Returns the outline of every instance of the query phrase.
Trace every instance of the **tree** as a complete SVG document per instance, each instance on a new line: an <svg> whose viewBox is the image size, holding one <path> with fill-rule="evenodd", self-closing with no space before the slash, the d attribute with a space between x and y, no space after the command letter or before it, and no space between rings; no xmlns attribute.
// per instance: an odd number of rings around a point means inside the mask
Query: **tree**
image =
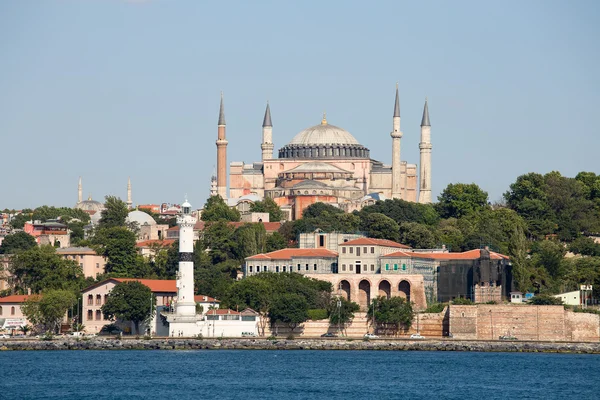
<svg viewBox="0 0 600 400"><path fill-rule="evenodd" d="M534 296L529 302L530 304L535 305L561 305L563 301L559 298L548 295L542 294L540 295Z"/></svg>
<svg viewBox="0 0 600 400"><path fill-rule="evenodd" d="M74 293L68 290L51 290L44 293L43 296L33 296L28 299L22 307L23 312L27 319L35 325L42 325L48 330L58 333L60 324L68 309L74 305L77 299Z"/></svg>
<svg viewBox="0 0 600 400"><path fill-rule="evenodd" d="M220 221L222 220L236 222L240 221L240 213L236 208L232 208L228 206L225 202L219 195L215 195L208 198L206 203L202 211L201 218L204 221Z"/></svg>
<svg viewBox="0 0 600 400"><path fill-rule="evenodd" d="M367 213L361 215L359 230L365 233L369 238L386 239L394 241L398 241L400 239L399 230L399 225L392 218L380 213Z"/></svg>
<svg viewBox="0 0 600 400"><path fill-rule="evenodd" d="M399 199L390 199L383 201L377 201L376 204L363 208L359 214L378 213L383 214L391 218L399 224L403 222L414 222L429 225L434 225L439 221L439 216L433 205L429 204L422 204L410 202Z"/></svg>
<svg viewBox="0 0 600 400"><path fill-rule="evenodd" d="M204 249L209 249L209 254L214 265L224 261L235 258L238 245L234 239L235 228L229 224L224 220L220 220L215 222L211 222L206 225L202 241Z"/></svg>
<svg viewBox="0 0 600 400"><path fill-rule="evenodd" d="M99 221L99 228L105 228L122 227L126 225L126 219L128 215L129 211L126 203L119 198L114 196L105 196L105 209L102 211L100 220Z"/></svg>
<svg viewBox="0 0 600 400"><path fill-rule="evenodd" d="M29 289L34 293L39 293L43 291L61 289L76 291L81 289L84 281L82 268L75 261L66 259L57 254L54 246L46 245L47 246L34 247L30 249L19 253L13 256L11 265L9 270L13 277L15 289L22 291Z"/></svg>
<svg viewBox="0 0 600 400"><path fill-rule="evenodd" d="M24 209L18 214L17 215L15 211L10 214L16 214L11 218L10 222L10 226L14 229L23 229L24 227L25 222L26 222L32 219L33 210L29 209Z"/></svg>
<svg viewBox="0 0 600 400"><path fill-rule="evenodd" d="M272 198L266 196L263 201L258 201L250 205L250 212L265 213L269 213L269 220L272 222L278 222L282 220L284 216L282 211Z"/></svg>
<svg viewBox="0 0 600 400"><path fill-rule="evenodd" d="M233 240L236 244L234 251L235 258L242 261L247 257L261 253L264 253L266 249L267 234L264 225L259 223L246 223L236 229L233 234Z"/></svg>
<svg viewBox="0 0 600 400"><path fill-rule="evenodd" d="M459 218L482 210L488 207L488 194L475 184L467 184L459 183L457 184L449 184L438 197L439 202L436 206L439 214L442 218Z"/></svg>
<svg viewBox="0 0 600 400"><path fill-rule="evenodd" d="M102 307L102 311L105 317L110 320L118 319L124 321L129 321L133 322L137 333L139 334L139 323L150 319L154 314L156 300L152 294L151 289L137 281L126 281L116 285L109 294L105 303Z"/></svg>
<svg viewBox="0 0 600 400"><path fill-rule="evenodd" d="M121 276L132 276L131 271L138 269L138 254L136 248L136 235L126 227L115 225L98 229L94 235L93 239L94 247L99 254L107 258L105 269L106 273L114 273Z"/></svg>
<svg viewBox="0 0 600 400"><path fill-rule="evenodd" d="M562 262L566 252L565 246L555 241L549 240L543 240L545 241L535 242L532 247L531 252L532 260L534 264L545 269L549 273L552 278L556 278L560 275Z"/></svg>
<svg viewBox="0 0 600 400"><path fill-rule="evenodd" d="M286 248L287 246L287 242L285 238L280 232L275 232L271 233L273 234L267 235L266 242L266 252L270 252Z"/></svg>
<svg viewBox="0 0 600 400"><path fill-rule="evenodd" d="M351 323L354 317L354 313L360 311L360 306L356 303L350 301L343 297L339 297L335 298L332 298L327 310L329 315L329 322L330 326L337 326L344 330L345 330L347 325Z"/></svg>
<svg viewBox="0 0 600 400"><path fill-rule="evenodd" d="M433 232L425 225L412 222L409 222L400 224L399 231L400 241L404 244L408 245L415 249L431 249L436 247L437 241Z"/></svg>
<svg viewBox="0 0 600 400"><path fill-rule="evenodd" d="M574 253L583 255L592 256L600 256L600 244L596 243L592 238L581 236L569 244L569 250Z"/></svg>
<svg viewBox="0 0 600 400"><path fill-rule="evenodd" d="M17 232L6 236L0 245L0 254L12 254L21 251L27 250L36 246L37 243L34 237L25 232Z"/></svg>
<svg viewBox="0 0 600 400"><path fill-rule="evenodd" d="M391 329L395 334L400 329L408 330L411 326L414 315L411 303L400 297L394 297L388 298L384 296L379 296L370 304L367 314L367 319L373 323L373 316L375 316L375 324L382 324L384 329ZM375 330L377 330L377 326L375 326Z"/></svg>
<svg viewBox="0 0 600 400"><path fill-rule="evenodd" d="M298 294L290 293L286 294L280 294L273 299L273 303L270 308L269 312L269 316L272 323L280 322L288 325L292 331L300 324L309 319L308 310L308 303L304 297Z"/></svg>
<svg viewBox="0 0 600 400"><path fill-rule="evenodd" d="M305 209L302 214L303 218L322 218L324 213L331 214L344 214L344 211L332 205L321 202L317 202L312 204Z"/></svg>

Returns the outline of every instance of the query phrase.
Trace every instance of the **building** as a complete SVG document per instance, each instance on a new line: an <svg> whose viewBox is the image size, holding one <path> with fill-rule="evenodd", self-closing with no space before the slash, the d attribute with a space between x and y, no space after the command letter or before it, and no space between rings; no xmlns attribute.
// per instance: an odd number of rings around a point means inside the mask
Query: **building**
<svg viewBox="0 0 600 400"><path fill-rule="evenodd" d="M105 273L106 258L97 254L96 251L88 247L68 247L66 248L60 248L56 250L56 253L65 258L76 262L81 268L85 277L88 278L94 278Z"/></svg>
<svg viewBox="0 0 600 400"><path fill-rule="evenodd" d="M61 223L56 220L49 220L45 222L36 221L32 222L26 222L24 225L23 231L33 236L39 245L51 245L60 248L66 248L70 246L70 232L65 224Z"/></svg>
<svg viewBox="0 0 600 400"><path fill-rule="evenodd" d="M138 242L136 243L136 247L141 255L153 259L156 254L158 250L167 250L174 244L175 240L164 239L166 240L149 240Z"/></svg>
<svg viewBox="0 0 600 400"><path fill-rule="evenodd" d="M259 199L270 197L293 219L300 218L304 209L315 202L322 202L336 205L347 211L359 209L381 198L397 198L415 202L431 203L431 137L428 107L426 100L421 124L420 163L419 179L417 179L417 166L401 159L401 142L399 93L396 87L396 94L391 135L392 163L388 165L371 157L369 149L357 141L355 137L346 130L330 123L324 114L320 124L302 130L286 145L279 149L278 158L274 158L273 129L270 106L267 104L262 126L261 160L247 164L242 162L231 162L229 172L229 195L227 195L227 145L223 95L221 99L218 126L216 179L211 179L211 192L219 195L230 203L250 195Z"/></svg>
<svg viewBox="0 0 600 400"><path fill-rule="evenodd" d="M24 302L31 296L28 295L12 295L0 298L0 331L7 331L12 333L16 330L20 330L20 327L29 324L29 322L26 317L22 312L21 307Z"/></svg>
<svg viewBox="0 0 600 400"><path fill-rule="evenodd" d="M205 313L205 318L201 324L201 329L200 334L204 337L247 337L258 336L258 324L260 317L258 313L251 309L246 309L240 312L228 309L213 309Z"/></svg>
<svg viewBox="0 0 600 400"><path fill-rule="evenodd" d="M167 231L169 228L168 224L158 224L154 219L154 218L144 211L135 210L128 213L126 220L127 224L133 224L137 233L137 241L161 240L167 237Z"/></svg>
<svg viewBox="0 0 600 400"><path fill-rule="evenodd" d="M168 312L173 308L177 295L177 284L176 280L162 280L142 279L120 278L111 278L95 284L87 288L82 291L82 317L86 332L91 333L98 333L104 325L115 322L106 319L101 310L113 288L119 283L131 281L137 281L148 287L152 292L153 296L156 300L156 311L151 322L149 327L140 323L140 332L146 332L150 327L150 334L160 336L169 336L168 328L168 324L165 324L160 316L161 313ZM218 308L220 301L211 297L197 294L194 298L194 309L197 304L202 307L203 313L206 313L209 309ZM123 326L126 333L130 333L134 332L134 327L132 323L128 321L122 321L119 323ZM148 307L150 307L150 299L148 299Z"/></svg>

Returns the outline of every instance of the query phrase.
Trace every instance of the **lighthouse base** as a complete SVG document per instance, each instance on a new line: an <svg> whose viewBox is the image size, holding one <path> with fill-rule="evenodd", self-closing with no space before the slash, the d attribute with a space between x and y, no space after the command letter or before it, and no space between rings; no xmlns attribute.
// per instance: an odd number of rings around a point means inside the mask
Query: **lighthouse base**
<svg viewBox="0 0 600 400"><path fill-rule="evenodd" d="M186 315L166 314L166 317L169 324L169 337L195 337L202 333L202 328L204 324L202 315Z"/></svg>

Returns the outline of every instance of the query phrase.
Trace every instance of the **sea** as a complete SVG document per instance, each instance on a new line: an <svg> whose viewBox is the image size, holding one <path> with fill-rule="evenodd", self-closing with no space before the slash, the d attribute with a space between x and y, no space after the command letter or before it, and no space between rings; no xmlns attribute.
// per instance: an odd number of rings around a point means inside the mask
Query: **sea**
<svg viewBox="0 0 600 400"><path fill-rule="evenodd" d="M239 350L150 351L146 350L86 351L0 351L0 399L294 399L519 399L600 399L600 356L575 354L381 351Z"/></svg>

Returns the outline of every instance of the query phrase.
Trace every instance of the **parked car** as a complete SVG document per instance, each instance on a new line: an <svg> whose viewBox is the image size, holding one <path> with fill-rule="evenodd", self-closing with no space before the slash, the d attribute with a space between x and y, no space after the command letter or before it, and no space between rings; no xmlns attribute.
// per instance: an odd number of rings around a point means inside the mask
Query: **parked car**
<svg viewBox="0 0 600 400"><path fill-rule="evenodd" d="M0 334L0 339L9 339L10 337L9 335L5 334Z"/></svg>
<svg viewBox="0 0 600 400"><path fill-rule="evenodd" d="M410 336L410 339L424 339L426 338L419 333L415 333Z"/></svg>
<svg viewBox="0 0 600 400"><path fill-rule="evenodd" d="M99 333L99 335L118 335L123 333L123 331L117 326L113 324L109 324L103 326Z"/></svg>
<svg viewBox="0 0 600 400"><path fill-rule="evenodd" d="M321 337L328 338L333 338L337 337L337 335L333 333L329 332L322 334Z"/></svg>
<svg viewBox="0 0 600 400"><path fill-rule="evenodd" d="M377 339L380 337L372 333L368 333L364 335L364 338L367 339Z"/></svg>

